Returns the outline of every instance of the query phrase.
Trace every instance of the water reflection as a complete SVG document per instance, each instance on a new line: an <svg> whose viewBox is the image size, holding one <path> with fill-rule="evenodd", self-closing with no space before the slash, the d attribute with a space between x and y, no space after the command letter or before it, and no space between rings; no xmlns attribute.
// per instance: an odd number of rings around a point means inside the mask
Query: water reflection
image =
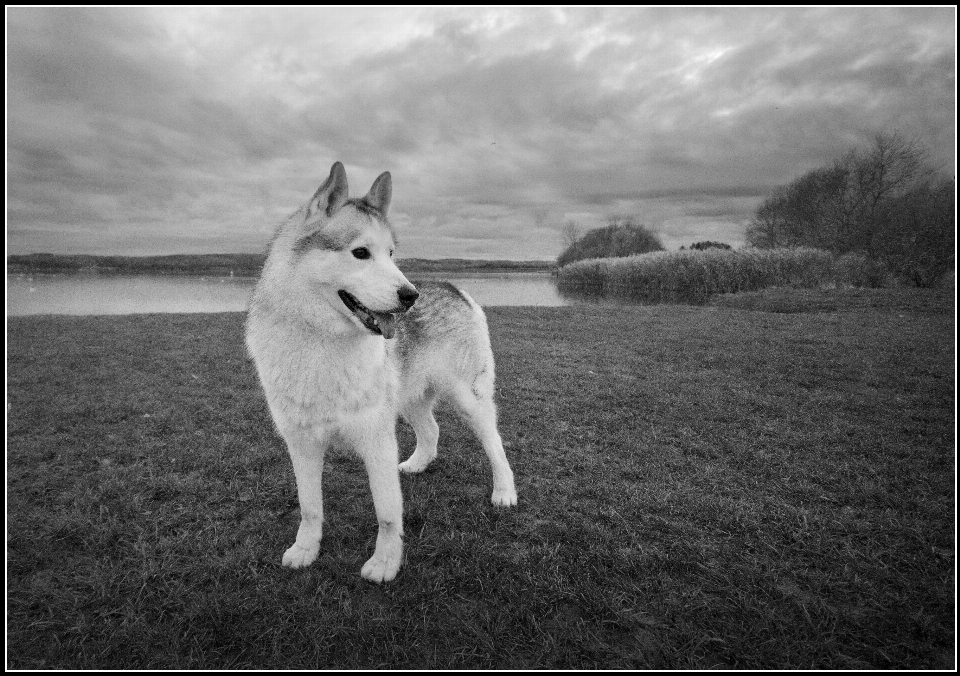
<svg viewBox="0 0 960 676"><path fill-rule="evenodd" d="M410 273L409 277L414 284L419 280L435 279L448 281L469 293L472 298L482 306L561 306L570 304L558 292L554 277L544 273L509 273L495 274L449 275L437 274L429 275Z"/></svg>
<svg viewBox="0 0 960 676"><path fill-rule="evenodd" d="M199 312L239 312L245 310L257 279L239 277L155 276L69 275L7 275L7 315L64 314L83 315ZM410 280L445 279L467 291L479 304L486 306L559 306L598 301L589 297L575 298L559 292L554 277L546 273L518 273L450 275L411 273Z"/></svg>
<svg viewBox="0 0 960 676"><path fill-rule="evenodd" d="M568 287L560 287L555 285L559 297L569 304L615 305L636 304L642 304L641 300L632 302L628 300L619 299L613 296L604 296L602 285L600 286L572 289Z"/></svg>
<svg viewBox="0 0 960 676"><path fill-rule="evenodd" d="M255 282L252 278L172 276L123 276L65 275L10 275L7 279L7 315L63 314L82 315L194 312L224 312L245 310Z"/></svg>

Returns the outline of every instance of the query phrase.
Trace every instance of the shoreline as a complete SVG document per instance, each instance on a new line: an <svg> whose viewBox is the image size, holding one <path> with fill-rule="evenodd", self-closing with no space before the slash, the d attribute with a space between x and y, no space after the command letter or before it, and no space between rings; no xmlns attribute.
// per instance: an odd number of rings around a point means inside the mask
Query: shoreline
<svg viewBox="0 0 960 676"><path fill-rule="evenodd" d="M265 259L263 254L215 254L152 256L142 257L74 255L31 254L27 255L12 255L7 257L7 274L40 274L109 275L148 275L233 276L258 277ZM556 269L555 261L543 261L464 259L430 259L410 258L397 260L397 265L406 274L421 274L432 273L459 274L477 272L503 273L524 272L551 272Z"/></svg>

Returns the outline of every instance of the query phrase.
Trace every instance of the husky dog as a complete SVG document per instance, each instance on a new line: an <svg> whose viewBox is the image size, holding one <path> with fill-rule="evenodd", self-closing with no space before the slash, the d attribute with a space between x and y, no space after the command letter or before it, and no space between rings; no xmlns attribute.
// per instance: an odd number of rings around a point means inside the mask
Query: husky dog
<svg viewBox="0 0 960 676"><path fill-rule="evenodd" d="M391 195L391 175L383 172L363 199L349 199L345 167L337 161L315 195L278 228L250 305L245 335L276 426L286 442L295 473L302 517L295 541L283 555L282 565L296 569L310 565L317 557L322 533L323 512L321 480L325 450L332 444L351 446L366 465L379 528L374 555L364 565L360 575L374 583L394 579L402 560L402 497L398 470L421 473L436 456L439 429L432 411L438 397L450 401L477 435L493 467L493 505L513 506L517 501L514 478L497 429L494 399L494 364L485 316L480 306L464 292L447 283L422 283L417 291L392 261L397 238L387 216ZM395 425L399 413L414 428L418 444L409 459L399 464Z"/></svg>

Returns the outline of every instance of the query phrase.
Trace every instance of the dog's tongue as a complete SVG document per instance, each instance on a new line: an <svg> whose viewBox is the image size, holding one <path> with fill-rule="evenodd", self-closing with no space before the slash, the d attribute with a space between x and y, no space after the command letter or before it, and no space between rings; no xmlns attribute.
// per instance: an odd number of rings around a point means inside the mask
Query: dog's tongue
<svg viewBox="0 0 960 676"><path fill-rule="evenodd" d="M390 339L395 335L396 319L394 315L389 313L377 313L377 324L381 331L384 338Z"/></svg>

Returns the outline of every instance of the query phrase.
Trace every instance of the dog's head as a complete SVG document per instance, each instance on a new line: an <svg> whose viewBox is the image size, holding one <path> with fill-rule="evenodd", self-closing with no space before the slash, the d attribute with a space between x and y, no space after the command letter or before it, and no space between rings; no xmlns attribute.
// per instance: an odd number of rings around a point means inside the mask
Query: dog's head
<svg viewBox="0 0 960 676"><path fill-rule="evenodd" d="M332 167L328 178L301 211L302 219L292 245L293 263L313 294L328 302L347 320L367 331L392 339L395 329L395 314L405 312L414 304L419 294L393 262L393 256L397 241L395 232L387 217L391 196L391 175L387 172L381 173L365 196L358 199L349 199L346 174L342 163L336 162Z"/></svg>

